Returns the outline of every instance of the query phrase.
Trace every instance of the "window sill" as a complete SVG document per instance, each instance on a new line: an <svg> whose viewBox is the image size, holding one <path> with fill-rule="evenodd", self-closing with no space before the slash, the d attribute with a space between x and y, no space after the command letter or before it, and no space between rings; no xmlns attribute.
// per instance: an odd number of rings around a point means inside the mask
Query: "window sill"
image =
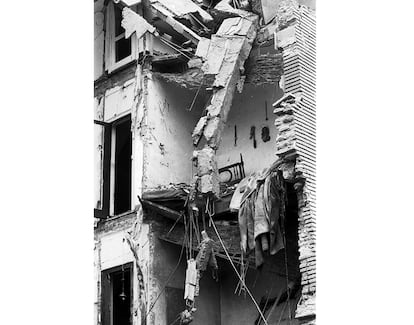
<svg viewBox="0 0 414 325"><path fill-rule="evenodd" d="M138 211L136 209L132 209L117 215L110 216L106 219L104 220L106 221L110 221L121 218L128 215L133 214L134 214Z"/></svg>

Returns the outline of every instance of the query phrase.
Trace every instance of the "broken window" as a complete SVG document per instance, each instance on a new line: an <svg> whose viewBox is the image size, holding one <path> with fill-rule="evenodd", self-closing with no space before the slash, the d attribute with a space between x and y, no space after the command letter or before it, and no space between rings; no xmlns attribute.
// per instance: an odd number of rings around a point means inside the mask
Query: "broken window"
<svg viewBox="0 0 414 325"><path fill-rule="evenodd" d="M95 167L95 179L96 183L95 196L95 217L100 218L105 218L111 215L118 215L131 210L132 182L132 145L131 122L130 114L112 123L95 121L96 145L97 167Z"/></svg>
<svg viewBox="0 0 414 325"><path fill-rule="evenodd" d="M102 325L132 325L133 292L132 282L132 263L128 263L120 266L103 271L101 275L102 287Z"/></svg>
<svg viewBox="0 0 414 325"><path fill-rule="evenodd" d="M136 59L137 53L137 41L135 37L125 38L125 31L121 24L122 18L122 7L115 4L111 1L108 5L107 12L106 37L106 58L105 63L106 69L109 73ZM138 7L133 5L131 9L137 12Z"/></svg>

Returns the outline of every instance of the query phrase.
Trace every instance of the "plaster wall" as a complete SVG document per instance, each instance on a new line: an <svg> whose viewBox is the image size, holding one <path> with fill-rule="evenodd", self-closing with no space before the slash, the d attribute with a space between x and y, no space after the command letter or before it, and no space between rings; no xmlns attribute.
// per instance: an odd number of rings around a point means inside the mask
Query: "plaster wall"
<svg viewBox="0 0 414 325"><path fill-rule="evenodd" d="M253 172L269 166L275 159L275 146L274 141L278 132L274 125L274 121L272 103L279 99L283 94L282 90L276 85L266 85L258 86L245 84L242 94L237 92L235 93L231 109L224 129L222 135L222 140L217 153L218 168L241 161L240 160L240 153L242 154L245 165L246 176ZM269 127L270 140L266 142L262 142L261 131L264 126ZM256 126L256 135L257 147L253 148L253 140L249 139L250 135L250 130L252 126ZM237 146L234 145L235 125L237 126ZM265 109L265 101L267 101L267 112L268 120L266 120Z"/></svg>
<svg viewBox="0 0 414 325"><path fill-rule="evenodd" d="M193 325L220 325L220 298L219 283L212 279L210 271L208 269L200 280L200 295L196 299L195 306L198 310L193 314L194 318ZM169 276L176 266L179 259L181 248L179 246L163 242L155 238L154 243L154 250L157 254L154 254L153 274L153 278L157 285L155 289L152 293L152 297L155 298L166 283ZM153 313L150 324L163 325L167 325L167 300L166 302L165 291L160 297L153 309ZM168 283L169 287L184 289L186 269L187 264L185 251L184 249L182 259L174 275Z"/></svg>
<svg viewBox="0 0 414 325"><path fill-rule="evenodd" d="M171 183L190 183L191 179L191 175L193 146L191 136L193 129L201 115L206 103L206 94L200 92L191 111L188 111L195 96L195 92L158 79L154 76L149 75L148 85L147 112L147 125L148 125L146 146L145 151L146 158L145 167L146 172L145 177L144 188L152 188L162 185L167 185Z"/></svg>

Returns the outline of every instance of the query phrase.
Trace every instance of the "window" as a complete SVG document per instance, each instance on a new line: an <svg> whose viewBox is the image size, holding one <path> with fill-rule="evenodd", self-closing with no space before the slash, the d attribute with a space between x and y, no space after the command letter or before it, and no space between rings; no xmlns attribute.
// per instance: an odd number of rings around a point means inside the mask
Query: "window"
<svg viewBox="0 0 414 325"><path fill-rule="evenodd" d="M132 325L133 292L133 274L132 263L128 263L117 267L106 270L101 273L102 293L101 301L102 305L102 325Z"/></svg>
<svg viewBox="0 0 414 325"><path fill-rule="evenodd" d="M111 125L107 123L99 121L94 121L95 145L95 163L94 167L95 177L94 181L95 191L95 197L94 216L97 218L106 218L109 214L110 192L110 164L111 156L110 158L111 146Z"/></svg>
<svg viewBox="0 0 414 325"><path fill-rule="evenodd" d="M94 213L96 218L104 218L111 216L118 215L132 210L132 145L131 122L130 114L111 123L95 121L95 138L96 144L95 161L95 208Z"/></svg>
<svg viewBox="0 0 414 325"><path fill-rule="evenodd" d="M108 3L107 12L106 35L106 43L105 68L109 73L132 61L137 58L137 42L136 37L125 38L125 31L121 25L122 17L122 9L119 5L115 5L112 1ZM131 9L136 11L136 6L131 8Z"/></svg>
<svg viewBox="0 0 414 325"><path fill-rule="evenodd" d="M132 147L131 124L130 114L125 119L121 119L114 123L112 130L112 143L113 151L112 160L113 184L112 188L113 192L113 202L112 209L115 216L131 209L131 163Z"/></svg>

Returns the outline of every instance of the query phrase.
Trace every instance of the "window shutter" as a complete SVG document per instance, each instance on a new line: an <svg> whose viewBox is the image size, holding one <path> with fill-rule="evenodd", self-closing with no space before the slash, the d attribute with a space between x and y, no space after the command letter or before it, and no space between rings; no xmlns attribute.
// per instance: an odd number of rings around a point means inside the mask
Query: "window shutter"
<svg viewBox="0 0 414 325"><path fill-rule="evenodd" d="M95 164L94 169L94 208L102 211L103 205L103 166L104 144L104 126L98 124L94 124L94 160Z"/></svg>
<svg viewBox="0 0 414 325"><path fill-rule="evenodd" d="M134 88L135 84L134 79L132 79L125 82L122 86L118 86L113 88L106 91L105 95L105 99L104 122L110 122L126 114L132 107L134 103Z"/></svg>
<svg viewBox="0 0 414 325"><path fill-rule="evenodd" d="M103 73L104 45L104 36L105 38L104 31L104 0L99 0L94 2L94 80L98 79Z"/></svg>

